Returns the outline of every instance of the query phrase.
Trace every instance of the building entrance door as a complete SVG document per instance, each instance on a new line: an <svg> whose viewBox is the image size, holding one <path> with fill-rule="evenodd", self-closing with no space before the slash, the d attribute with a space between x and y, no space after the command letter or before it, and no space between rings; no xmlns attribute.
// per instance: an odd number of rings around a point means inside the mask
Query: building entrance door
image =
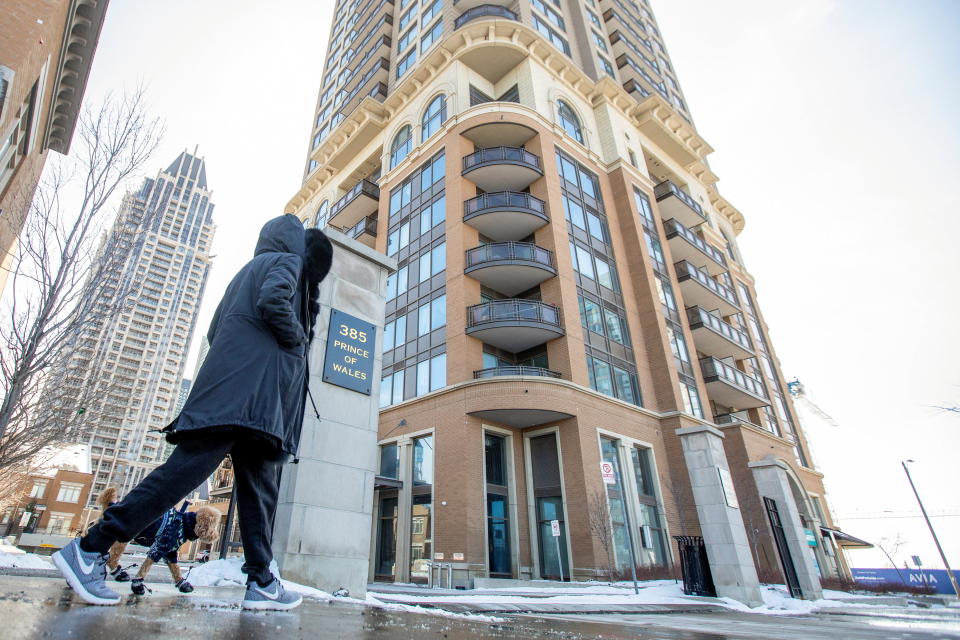
<svg viewBox="0 0 960 640"><path fill-rule="evenodd" d="M786 540L776 501L767 497L763 497L764 502L770 522L776 547L779 555L787 587L792 597L799 598L802 594L797 574Z"/></svg>
<svg viewBox="0 0 960 640"><path fill-rule="evenodd" d="M376 534L375 581L382 582L394 582L396 573L396 555L398 512L398 499L397 490L381 492L379 502L377 528Z"/></svg>

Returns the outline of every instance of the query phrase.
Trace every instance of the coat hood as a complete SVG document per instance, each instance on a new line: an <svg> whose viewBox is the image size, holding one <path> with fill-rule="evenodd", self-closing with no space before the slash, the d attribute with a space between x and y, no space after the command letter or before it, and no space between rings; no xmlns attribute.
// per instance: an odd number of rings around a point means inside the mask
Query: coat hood
<svg viewBox="0 0 960 640"><path fill-rule="evenodd" d="M284 214L268 221L261 230L255 251L255 255L271 252L290 253L299 256L303 256L305 251L305 234L303 225L297 217L291 214Z"/></svg>

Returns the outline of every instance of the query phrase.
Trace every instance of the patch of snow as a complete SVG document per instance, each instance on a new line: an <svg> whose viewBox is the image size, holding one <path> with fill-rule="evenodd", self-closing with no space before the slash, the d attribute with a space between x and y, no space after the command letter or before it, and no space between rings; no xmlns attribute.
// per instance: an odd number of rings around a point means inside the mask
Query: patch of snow
<svg viewBox="0 0 960 640"><path fill-rule="evenodd" d="M26 553L21 550L5 544L0 547L0 567L9 568L32 569L51 569L55 567L47 557L30 553Z"/></svg>
<svg viewBox="0 0 960 640"><path fill-rule="evenodd" d="M408 605L383 602L370 593L364 600L353 598L335 598L327 592L281 578L284 587L305 597L325 602L332 600L366 606L370 606L385 610L433 615L441 617L465 619L483 622L503 622L502 618L478 615L454 613L441 610ZM215 560L194 566L187 577L194 586L245 586L247 576L242 572L243 558L236 557L223 560ZM274 575L281 576L275 561L270 565Z"/></svg>

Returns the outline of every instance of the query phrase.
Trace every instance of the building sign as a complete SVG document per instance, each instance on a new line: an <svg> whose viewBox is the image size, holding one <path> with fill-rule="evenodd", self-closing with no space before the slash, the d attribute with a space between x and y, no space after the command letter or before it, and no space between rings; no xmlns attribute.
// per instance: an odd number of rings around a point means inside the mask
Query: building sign
<svg viewBox="0 0 960 640"><path fill-rule="evenodd" d="M370 396L375 353L376 326L333 308L330 318L323 371L323 381Z"/></svg>
<svg viewBox="0 0 960 640"><path fill-rule="evenodd" d="M455 553L457 552L453 553L453 560L458 561L462 561L466 558L465 557L464 553Z"/></svg>
<svg viewBox="0 0 960 640"><path fill-rule="evenodd" d="M807 544L812 547L818 546L818 541L816 536L812 530L808 529L803 529L806 537Z"/></svg>
<svg viewBox="0 0 960 640"><path fill-rule="evenodd" d="M600 462L600 468L602 477L605 484L616 484L615 471L612 463L608 462Z"/></svg>
<svg viewBox="0 0 960 640"><path fill-rule="evenodd" d="M560 529L560 524L558 520L550 520L551 528L553 537L560 537L561 534Z"/></svg>
<svg viewBox="0 0 960 640"><path fill-rule="evenodd" d="M851 568L851 572L855 582L870 585L893 585L906 584L912 586L927 586L932 587L935 593L953 595L954 593L949 577L944 569L913 569L903 568L899 569L885 568L876 569L864 568Z"/></svg>
<svg viewBox="0 0 960 640"><path fill-rule="evenodd" d="M437 560L443 560L444 558L444 553L442 552L436 552L434 555L434 559Z"/></svg>
<svg viewBox="0 0 960 640"><path fill-rule="evenodd" d="M731 474L728 469L717 467L721 488L722 488L727 506L738 509L739 505L736 494Z"/></svg>

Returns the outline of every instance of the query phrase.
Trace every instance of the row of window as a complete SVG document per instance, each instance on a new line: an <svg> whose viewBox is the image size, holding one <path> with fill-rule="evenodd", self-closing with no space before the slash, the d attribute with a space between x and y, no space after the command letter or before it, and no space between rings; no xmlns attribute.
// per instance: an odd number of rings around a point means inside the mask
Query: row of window
<svg viewBox="0 0 960 640"><path fill-rule="evenodd" d="M447 118L447 104L445 95L439 94L427 106L421 118L421 144L437 132ZM409 155L413 145L413 135L411 125L406 125L395 135L390 147L390 161L389 166L391 170Z"/></svg>

